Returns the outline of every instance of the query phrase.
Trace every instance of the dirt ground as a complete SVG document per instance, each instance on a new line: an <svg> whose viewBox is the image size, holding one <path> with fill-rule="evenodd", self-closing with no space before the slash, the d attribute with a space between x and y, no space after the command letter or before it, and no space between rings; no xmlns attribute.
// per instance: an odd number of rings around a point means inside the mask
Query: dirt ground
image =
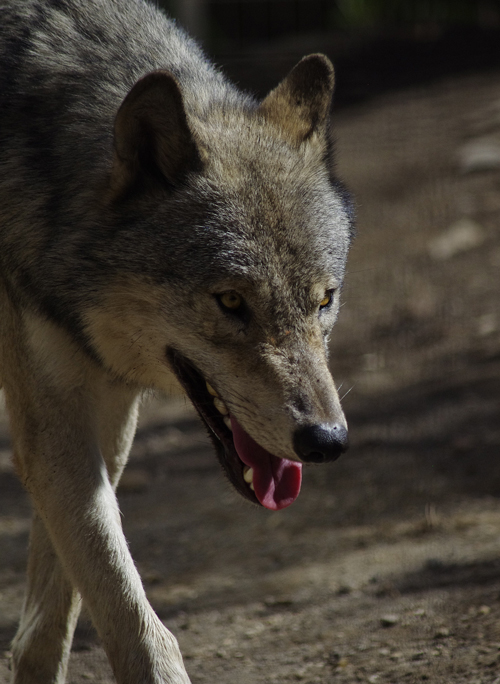
<svg viewBox="0 0 500 684"><path fill-rule="evenodd" d="M254 508L237 497L222 476L200 424L182 397L147 406L120 492L124 528L154 608L178 638L193 683L399 684L426 681L435 684L500 684L500 73L454 78L384 96L337 114L339 170L357 198L360 231L352 249L341 317L332 340L332 369L339 384L350 426L351 450L334 465L306 468L302 493L294 506L279 513ZM0 684L8 683L9 646L21 607L31 507L11 469L5 419L0 436ZM68 681L106 684L113 680L98 638L84 615L75 637Z"/></svg>

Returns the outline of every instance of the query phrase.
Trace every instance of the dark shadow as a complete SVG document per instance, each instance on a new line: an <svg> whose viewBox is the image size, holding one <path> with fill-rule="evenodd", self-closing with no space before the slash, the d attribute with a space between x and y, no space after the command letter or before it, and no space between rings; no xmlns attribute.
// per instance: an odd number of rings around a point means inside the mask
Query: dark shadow
<svg viewBox="0 0 500 684"><path fill-rule="evenodd" d="M10 649L11 643L15 635L17 628L17 622L12 624L4 625L0 628L0 650L5 651L9 651Z"/></svg>
<svg viewBox="0 0 500 684"><path fill-rule="evenodd" d="M437 560L429 560L421 570L404 576L393 583L394 589L403 594L414 593L427 590L448 587L479 586L486 586L498 583L500 579L500 559L462 564L458 563L447 564Z"/></svg>

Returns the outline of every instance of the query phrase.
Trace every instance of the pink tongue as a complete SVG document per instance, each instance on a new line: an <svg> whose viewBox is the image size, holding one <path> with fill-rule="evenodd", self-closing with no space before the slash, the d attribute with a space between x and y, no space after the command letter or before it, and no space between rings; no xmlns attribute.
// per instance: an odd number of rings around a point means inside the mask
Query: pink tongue
<svg viewBox="0 0 500 684"><path fill-rule="evenodd" d="M231 423L235 447L239 457L243 463L253 469L253 483L256 497L263 506L271 510L279 510L292 504L300 492L302 472L302 464L286 459L279 458L274 456L259 445L246 433L235 418L231 415Z"/></svg>

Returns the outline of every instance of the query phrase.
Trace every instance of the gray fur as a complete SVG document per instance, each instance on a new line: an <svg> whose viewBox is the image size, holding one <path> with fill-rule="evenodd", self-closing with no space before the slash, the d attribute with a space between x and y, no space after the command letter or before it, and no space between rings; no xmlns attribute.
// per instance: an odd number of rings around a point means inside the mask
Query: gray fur
<svg viewBox="0 0 500 684"><path fill-rule="evenodd" d="M352 227L352 210L348 196L334 174L329 116L334 72L326 56L305 57L262 103L235 89L182 30L144 0L2 0L0 8L0 371L11 421L17 471L34 500L36 515L32 536L28 596L14 647L15 684L63 682L81 594L86 601L120 684L146 682L180 684L188 681L175 640L153 615L122 537L113 491L123 470L134 433L139 393L145 388L166 389L173 369L211 429L211 398L203 388L207 380L249 436L277 459L306 460L298 435L324 428L332 435L345 434L345 421L327 363L327 341L337 315ZM215 430L214 443L231 480L243 495L255 502L233 448L223 451ZM234 311L222 303L224 294L235 293L241 304ZM335 440L332 459L345 447L345 438Z"/></svg>

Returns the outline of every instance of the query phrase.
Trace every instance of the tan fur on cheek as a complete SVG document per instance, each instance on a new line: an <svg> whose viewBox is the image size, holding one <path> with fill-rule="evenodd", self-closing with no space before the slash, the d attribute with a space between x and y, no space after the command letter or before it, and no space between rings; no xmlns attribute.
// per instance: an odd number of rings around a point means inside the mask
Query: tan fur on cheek
<svg viewBox="0 0 500 684"><path fill-rule="evenodd" d="M111 371L126 381L164 391L178 390L179 386L168 365L166 354L166 348L171 341L172 329L163 306L165 293L163 289L144 282L137 278L128 277L120 279L111 287L100 305L86 310L85 317L85 331L103 362Z"/></svg>

